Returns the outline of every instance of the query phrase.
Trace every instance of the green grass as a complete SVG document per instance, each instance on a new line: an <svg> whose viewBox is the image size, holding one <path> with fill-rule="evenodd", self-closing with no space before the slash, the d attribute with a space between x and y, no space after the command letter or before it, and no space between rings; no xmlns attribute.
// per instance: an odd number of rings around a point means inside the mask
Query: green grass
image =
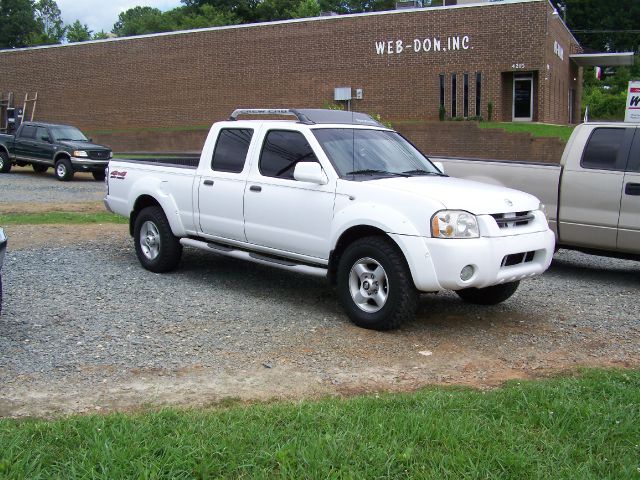
<svg viewBox="0 0 640 480"><path fill-rule="evenodd" d="M573 126L554 125L538 123L523 123L501 122L478 122L477 125L481 128L499 128L511 133L517 133L522 132L529 133L535 137L555 137L559 138L565 142L567 142L574 128Z"/></svg>
<svg viewBox="0 0 640 480"><path fill-rule="evenodd" d="M106 212L92 213L68 212L47 212L43 213L0 214L0 225L56 224L86 224L109 223L124 224L128 223L128 219L123 217Z"/></svg>
<svg viewBox="0 0 640 480"><path fill-rule="evenodd" d="M443 478L576 479L640 478L640 371L592 371L576 376L533 382L510 382L506 387L486 392L457 388L431 388L412 394L389 394L312 402L264 404L182 411L173 409L135 414L111 414L104 416L72 417L53 421L31 420L0 420L0 477L13 479L86 478L118 479L123 478L232 478L439 479Z"/></svg>

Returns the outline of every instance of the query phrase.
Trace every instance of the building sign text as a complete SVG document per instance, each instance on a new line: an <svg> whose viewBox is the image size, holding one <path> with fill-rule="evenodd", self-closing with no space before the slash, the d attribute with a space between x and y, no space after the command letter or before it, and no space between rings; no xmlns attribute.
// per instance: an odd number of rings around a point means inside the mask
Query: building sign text
<svg viewBox="0 0 640 480"><path fill-rule="evenodd" d="M438 37L416 38L409 42L401 39L385 41L375 41L375 48L378 55L385 55L401 54L404 52L412 52L416 53L427 52L440 52L466 50L472 49L469 35L463 36L451 36L442 38Z"/></svg>

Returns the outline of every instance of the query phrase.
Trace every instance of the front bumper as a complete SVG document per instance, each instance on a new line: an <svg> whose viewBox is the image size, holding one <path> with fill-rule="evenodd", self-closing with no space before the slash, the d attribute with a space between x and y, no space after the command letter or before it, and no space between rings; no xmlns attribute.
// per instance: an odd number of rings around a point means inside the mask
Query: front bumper
<svg viewBox="0 0 640 480"><path fill-rule="evenodd" d="M407 259L417 288L422 291L458 290L471 287L482 288L498 284L513 282L541 274L549 267L554 252L555 238L551 230L499 237L483 237L472 239L445 239L391 235L403 250ZM469 265L473 268L473 275L467 280L461 280L461 271Z"/></svg>
<svg viewBox="0 0 640 480"><path fill-rule="evenodd" d="M74 171L81 172L86 171L84 172L104 171L108 165L109 161L107 160L94 160L85 158L75 157L71 157L71 161Z"/></svg>

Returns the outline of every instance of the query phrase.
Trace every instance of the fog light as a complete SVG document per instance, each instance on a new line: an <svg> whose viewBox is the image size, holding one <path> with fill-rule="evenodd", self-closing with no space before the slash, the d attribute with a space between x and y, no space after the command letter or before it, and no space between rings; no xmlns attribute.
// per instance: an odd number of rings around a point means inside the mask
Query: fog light
<svg viewBox="0 0 640 480"><path fill-rule="evenodd" d="M474 267L470 265L467 265L462 269L460 273L460 277L462 281L468 281L473 275L475 271Z"/></svg>

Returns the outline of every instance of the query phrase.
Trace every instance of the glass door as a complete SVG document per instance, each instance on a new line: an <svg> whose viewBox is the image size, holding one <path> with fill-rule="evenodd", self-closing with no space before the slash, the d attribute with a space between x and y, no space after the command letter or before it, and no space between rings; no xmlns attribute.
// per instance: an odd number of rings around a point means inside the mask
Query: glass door
<svg viewBox="0 0 640 480"><path fill-rule="evenodd" d="M532 121L533 101L533 76L529 74L524 75L518 74L514 75L513 88L513 106L512 110L513 114L513 121Z"/></svg>

